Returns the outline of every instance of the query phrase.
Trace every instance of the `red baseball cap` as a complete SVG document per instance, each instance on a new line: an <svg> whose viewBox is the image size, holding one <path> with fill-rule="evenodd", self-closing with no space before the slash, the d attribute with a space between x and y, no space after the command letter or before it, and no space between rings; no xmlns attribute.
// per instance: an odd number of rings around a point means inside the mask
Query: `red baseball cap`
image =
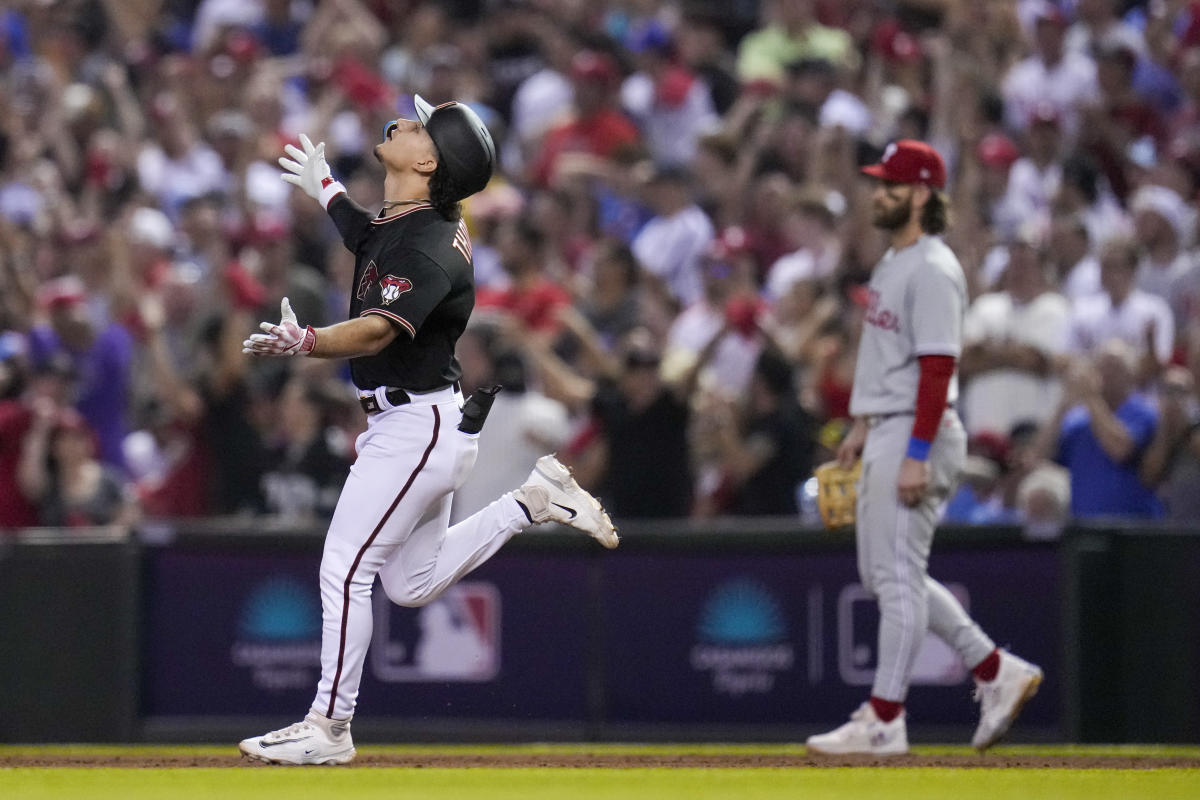
<svg viewBox="0 0 1200 800"><path fill-rule="evenodd" d="M900 140L888 144L879 163L862 168L862 173L887 181L899 183L916 183L929 185L939 189L945 187L946 171L944 161L937 151L926 143L914 140Z"/></svg>
<svg viewBox="0 0 1200 800"><path fill-rule="evenodd" d="M1006 169L1012 166L1020 157L1020 151L1012 140L1002 134L990 134L982 138L977 148L977 156L984 165Z"/></svg>

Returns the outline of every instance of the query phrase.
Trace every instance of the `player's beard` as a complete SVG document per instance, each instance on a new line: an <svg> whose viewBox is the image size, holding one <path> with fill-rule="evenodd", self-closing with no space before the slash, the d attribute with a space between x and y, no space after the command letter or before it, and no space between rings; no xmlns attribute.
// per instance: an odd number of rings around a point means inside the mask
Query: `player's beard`
<svg viewBox="0 0 1200 800"><path fill-rule="evenodd" d="M889 231L901 228L909 221L912 211L912 198L911 194L903 200L897 203L890 208L881 208L876 205L873 209L872 224L878 228Z"/></svg>

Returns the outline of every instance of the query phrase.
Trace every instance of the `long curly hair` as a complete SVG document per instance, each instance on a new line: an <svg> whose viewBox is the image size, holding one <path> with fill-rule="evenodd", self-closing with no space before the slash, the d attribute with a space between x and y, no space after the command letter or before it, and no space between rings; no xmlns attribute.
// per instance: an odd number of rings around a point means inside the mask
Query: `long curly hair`
<svg viewBox="0 0 1200 800"><path fill-rule="evenodd" d="M462 210L460 200L467 194L461 185L450 176L439 166L432 174L429 181L430 202L434 209L450 222L458 221L461 217Z"/></svg>
<svg viewBox="0 0 1200 800"><path fill-rule="evenodd" d="M920 220L921 227L924 232L931 235L938 235L947 230L951 222L948 197L945 193L931 187L929 200L922 209Z"/></svg>

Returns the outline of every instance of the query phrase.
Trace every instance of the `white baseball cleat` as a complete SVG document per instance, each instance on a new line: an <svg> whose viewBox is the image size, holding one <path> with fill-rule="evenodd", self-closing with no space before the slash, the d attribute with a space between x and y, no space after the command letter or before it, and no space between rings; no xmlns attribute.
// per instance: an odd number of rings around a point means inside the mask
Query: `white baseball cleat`
<svg viewBox="0 0 1200 800"><path fill-rule="evenodd" d="M865 702L852 714L849 722L831 732L809 737L805 743L808 753L822 755L902 755L908 752L905 716L903 711L889 723L880 720L869 702Z"/></svg>
<svg viewBox="0 0 1200 800"><path fill-rule="evenodd" d="M513 495L525 505L535 523L556 522L573 527L587 533L608 549L618 547L619 540L611 519L598 500L578 485L567 468L553 455L547 455L538 459L533 470L524 484Z"/></svg>
<svg viewBox="0 0 1200 800"><path fill-rule="evenodd" d="M356 755L349 728L350 720L331 720L310 710L304 720L279 730L240 741L239 750L250 759L273 764L302 765L337 765L349 763Z"/></svg>
<svg viewBox="0 0 1200 800"><path fill-rule="evenodd" d="M981 752L993 745L1006 733L1025 703L1035 695L1043 679L1043 673L1040 668L1001 649L999 667L995 678L989 682L976 681L975 698L981 704L980 721L972 740L972 745Z"/></svg>

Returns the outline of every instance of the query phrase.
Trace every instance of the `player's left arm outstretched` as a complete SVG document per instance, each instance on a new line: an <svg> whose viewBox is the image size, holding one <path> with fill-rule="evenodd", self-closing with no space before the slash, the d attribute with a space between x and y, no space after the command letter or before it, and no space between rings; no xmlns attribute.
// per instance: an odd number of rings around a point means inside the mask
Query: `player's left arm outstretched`
<svg viewBox="0 0 1200 800"><path fill-rule="evenodd" d="M368 315L321 328L309 326L301 327L287 297L281 301L281 319L279 323L264 322L260 324L261 333L253 334L243 342L243 353L262 356L282 357L299 355L330 359L351 358L377 354L395 339L401 330L381 316Z"/></svg>

